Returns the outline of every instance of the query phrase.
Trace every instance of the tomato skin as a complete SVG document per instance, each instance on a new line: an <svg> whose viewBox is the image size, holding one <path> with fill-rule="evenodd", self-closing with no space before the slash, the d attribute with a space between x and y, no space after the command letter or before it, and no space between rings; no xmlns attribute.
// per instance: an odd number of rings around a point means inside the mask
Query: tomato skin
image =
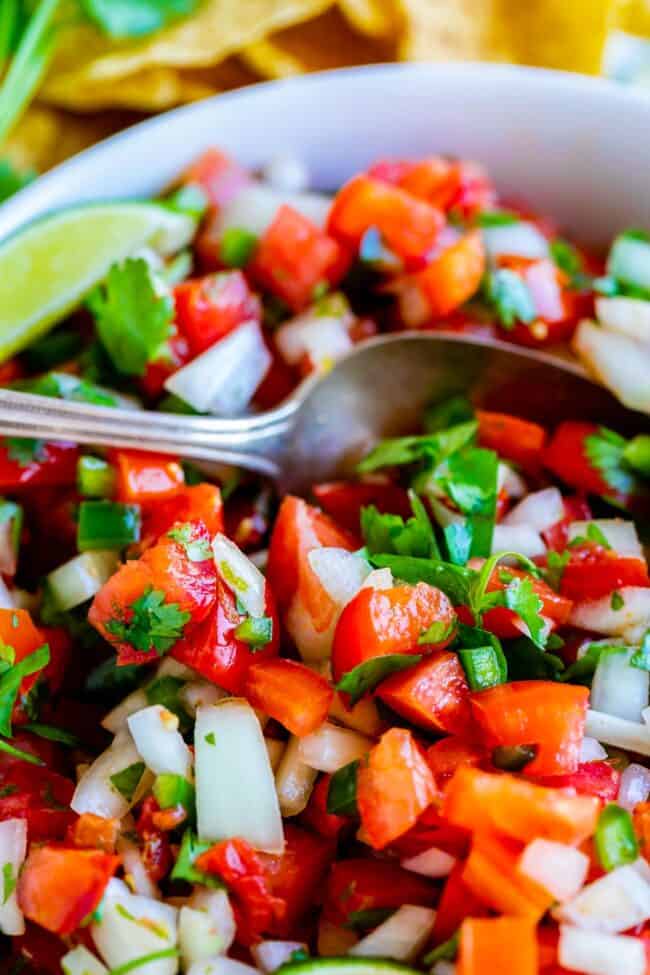
<svg viewBox="0 0 650 975"><path fill-rule="evenodd" d="M412 857L433 847L440 849L459 859L464 858L468 853L471 834L466 830L460 827L450 825L441 817L436 805L430 805L421 815L413 827L390 845L390 852L401 858Z"/></svg>
<svg viewBox="0 0 650 975"><path fill-rule="evenodd" d="M479 424L478 433L479 446L497 451L501 458L520 464L525 470L532 471L540 470L542 452L546 439L546 433L543 427L535 423L507 414L476 410L476 418Z"/></svg>
<svg viewBox="0 0 650 975"><path fill-rule="evenodd" d="M164 501L154 502L143 505L143 526L141 547L146 548L155 543L172 528L175 522L202 521L211 537L224 530L224 519L223 504L220 490L216 485L201 483L193 486L184 486L179 493Z"/></svg>
<svg viewBox="0 0 650 975"><path fill-rule="evenodd" d="M382 849L409 830L415 823L422 812L432 803L436 796L435 782L424 755L410 732L404 729L392 728L383 735L378 744L371 749L366 763L359 766L357 785L357 803L361 820L360 837L375 849Z"/></svg>
<svg viewBox="0 0 650 975"><path fill-rule="evenodd" d="M471 734L473 722L469 700L469 688L460 661L455 653L443 651L434 651L415 666L393 675L380 684L376 695L397 713L419 727L435 732L463 735Z"/></svg>
<svg viewBox="0 0 650 975"><path fill-rule="evenodd" d="M488 912L485 906L464 883L462 877L464 869L464 862L455 864L444 885L437 908L432 937L435 944L440 944L446 941L455 934L463 920L468 916L475 917L485 916Z"/></svg>
<svg viewBox="0 0 650 975"><path fill-rule="evenodd" d="M525 571L508 567L507 572L508 576L530 580L535 593L540 599L542 603L541 614L554 624L563 624L567 622L572 609L572 601L558 594L542 580L535 578ZM506 607L497 606L484 613L483 620L483 627L501 638L519 637L524 631L523 625L516 613ZM497 567L491 576L487 586L486 592L504 591L508 582L502 581L500 573L504 570Z"/></svg>
<svg viewBox="0 0 650 975"><path fill-rule="evenodd" d="M120 863L120 858L97 850L83 850L47 845L40 847L32 847L19 877L17 891L19 905L26 917L53 933L67 935L75 931L86 917L95 910L103 896L106 886Z"/></svg>
<svg viewBox="0 0 650 975"><path fill-rule="evenodd" d="M393 513L407 519L413 515L407 492L399 486L388 483L335 481L314 485L311 490L319 504L329 516L348 531L358 536L360 529L360 515L363 507L373 505L382 513Z"/></svg>
<svg viewBox="0 0 650 975"><path fill-rule="evenodd" d="M184 336L176 334L167 339L167 350L166 355L147 364L145 372L139 381L139 386L147 397L154 399L160 396L164 391L165 381L175 372L188 362L190 358L190 350L187 340Z"/></svg>
<svg viewBox="0 0 650 975"><path fill-rule="evenodd" d="M313 301L314 290L321 282L337 284L345 271L341 250L337 242L306 217L285 203L279 209L272 222L259 241L249 272L258 285L285 301L293 311L300 312Z"/></svg>
<svg viewBox="0 0 650 975"><path fill-rule="evenodd" d="M281 855L259 854L264 866L267 883L273 896L279 900L283 906L270 925L268 933L276 937L289 937L305 914L311 909L321 889L326 874L334 858L336 847L333 841L296 826L291 823L285 823L285 849Z"/></svg>
<svg viewBox="0 0 650 975"><path fill-rule="evenodd" d="M235 270L210 274L201 278L184 281L174 288L174 298L178 328L188 343L192 359L232 332L236 327L247 321L261 321L262 311L260 300L250 289L246 279L241 271Z"/></svg>
<svg viewBox="0 0 650 975"><path fill-rule="evenodd" d="M480 231L470 231L442 252L423 270L413 275L413 282L425 298L432 317L440 317L450 314L471 298L478 291L485 268L485 251Z"/></svg>
<svg viewBox="0 0 650 975"><path fill-rule="evenodd" d="M524 775L539 776L573 773L578 769L589 695L588 689L581 686L534 680L530 681L517 681L499 685L471 695L472 710L485 746L490 749L500 746L533 745L537 748L535 758L522 769Z"/></svg>
<svg viewBox="0 0 650 975"><path fill-rule="evenodd" d="M336 861L332 866L327 881L323 914L326 919L337 925L346 924L352 914L361 911L395 908L408 904L423 906L431 906L436 896L435 887L426 879L403 869L393 861L363 858Z"/></svg>
<svg viewBox="0 0 650 975"><path fill-rule="evenodd" d="M564 517L554 525L542 532L542 536L547 548L560 552L567 548L568 538L568 527L574 521L589 521L592 517L591 508L584 497L578 495L563 498L564 512Z"/></svg>
<svg viewBox="0 0 650 975"><path fill-rule="evenodd" d="M418 266L434 244L445 223L444 217L440 210L420 200L400 188L359 174L341 188L334 199L328 222L328 233L355 251L365 232L371 227L377 228L389 249L407 261L415 261Z"/></svg>
<svg viewBox="0 0 650 975"><path fill-rule="evenodd" d="M118 449L111 452L111 459L117 466L117 501L129 503L138 503L162 500L180 493L184 486L184 474L180 464L167 456L130 450Z"/></svg>
<svg viewBox="0 0 650 975"><path fill-rule="evenodd" d="M115 818L108 819L91 813L82 813L69 828L66 838L67 843L80 848L96 848L106 853L114 853L116 844L120 831L120 820Z"/></svg>
<svg viewBox="0 0 650 975"><path fill-rule="evenodd" d="M385 590L362 589L345 607L336 626L332 655L332 669L334 681L338 683L345 673L367 660L381 656L395 654L425 654L437 649L444 649L454 638L455 613L446 595L439 590L425 583L414 585L398 585ZM418 639L433 623L438 621L444 624L449 634L435 644L418 644Z"/></svg>
<svg viewBox="0 0 650 975"><path fill-rule="evenodd" d="M69 807L74 791L74 782L47 768L38 768L23 761L17 761L0 772L0 790L8 790L8 794L0 797L0 821L15 818L23 818L27 820L28 840L37 842L45 840L63 839L69 827L76 820L76 815ZM22 747L23 742L16 739L16 747Z"/></svg>
<svg viewBox="0 0 650 975"><path fill-rule="evenodd" d="M626 586L643 587L650 587L650 579L645 558L621 557L610 551L590 547L581 552L575 548L572 552L572 558L563 570L560 585L560 591L562 595L574 601L596 600Z"/></svg>
<svg viewBox="0 0 650 975"><path fill-rule="evenodd" d="M315 731L326 719L333 697L333 689L325 678L303 664L284 659L272 658L254 662L249 666L244 689L244 693L250 704L278 721L294 735L302 737Z"/></svg>
<svg viewBox="0 0 650 975"><path fill-rule="evenodd" d="M442 794L447 784L458 767L465 765L477 767L485 760L485 752L481 747L458 736L451 735L436 742L427 749L426 758L435 780L438 791Z"/></svg>
<svg viewBox="0 0 650 975"><path fill-rule="evenodd" d="M218 208L229 202L251 180L248 172L238 163L220 150L212 147L206 151L187 169L182 178L182 184L187 185L198 184L205 192L212 207Z"/></svg>
<svg viewBox="0 0 650 975"><path fill-rule="evenodd" d="M595 796L606 802L612 802L616 800L620 783L621 773L607 761L596 760L588 762L580 763L574 773L564 775L550 776L538 780L540 784L553 788L574 789L578 794Z"/></svg>
<svg viewBox="0 0 650 975"><path fill-rule="evenodd" d="M603 478L600 472L591 464L586 453L585 444L586 438L598 432L599 426L595 423L571 421L564 421L558 425L544 453L544 466L574 489L590 494L609 496L624 500Z"/></svg>
<svg viewBox="0 0 650 975"><path fill-rule="evenodd" d="M332 776L324 773L318 780L312 792L307 806L301 815L301 822L320 835L329 839L337 839L343 829L349 825L351 819L347 817L327 812L327 799Z"/></svg>
<svg viewBox="0 0 650 975"><path fill-rule="evenodd" d="M63 442L44 442L39 451L39 458L28 462L23 466L17 461L11 458L9 449L5 442L0 442L0 490L18 490L26 487L43 486L70 485L75 483L77 460L79 451L77 445Z"/></svg>
<svg viewBox="0 0 650 975"><path fill-rule="evenodd" d="M136 824L136 829L142 843L142 861L152 881L156 884L165 877L173 865L174 860L168 835L156 826L155 821L156 814L160 813L160 807L153 796L148 796L143 803Z"/></svg>

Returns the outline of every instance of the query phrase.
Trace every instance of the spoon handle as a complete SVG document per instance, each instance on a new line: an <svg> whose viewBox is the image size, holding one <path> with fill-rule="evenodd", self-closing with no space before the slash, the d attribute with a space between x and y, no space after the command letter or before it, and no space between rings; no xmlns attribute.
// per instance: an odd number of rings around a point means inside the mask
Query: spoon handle
<svg viewBox="0 0 650 975"><path fill-rule="evenodd" d="M295 409L291 406L258 416L228 420L91 405L79 402L59 400L0 388L0 431L3 436L21 437L72 442L180 455L187 458L239 466L276 478L280 475L280 460L292 427Z"/></svg>

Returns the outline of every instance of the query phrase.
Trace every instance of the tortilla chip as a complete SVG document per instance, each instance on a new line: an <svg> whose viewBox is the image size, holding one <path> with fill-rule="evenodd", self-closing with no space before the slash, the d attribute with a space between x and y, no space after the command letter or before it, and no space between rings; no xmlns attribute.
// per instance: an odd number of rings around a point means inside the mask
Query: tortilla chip
<svg viewBox="0 0 650 975"><path fill-rule="evenodd" d="M343 14L353 28L362 33L374 38L396 39L402 30L402 18L397 0L339 0L339 6Z"/></svg>
<svg viewBox="0 0 650 975"><path fill-rule="evenodd" d="M399 55L402 60L507 60L502 49L495 43L493 35L493 0L396 0L404 25L404 30L399 46ZM523 0L511 0L512 7L518 4Z"/></svg>

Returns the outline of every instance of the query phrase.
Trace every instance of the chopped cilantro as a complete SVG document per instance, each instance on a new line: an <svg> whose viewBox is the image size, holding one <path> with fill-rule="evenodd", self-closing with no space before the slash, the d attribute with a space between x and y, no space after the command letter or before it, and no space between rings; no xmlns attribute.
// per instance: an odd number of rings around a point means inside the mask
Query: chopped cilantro
<svg viewBox="0 0 650 975"><path fill-rule="evenodd" d="M6 737L12 737L11 717L14 705L23 679L41 670L48 664L50 657L49 645L45 644L18 662L13 664L10 669L4 671L0 677L0 734Z"/></svg>
<svg viewBox="0 0 650 975"><path fill-rule="evenodd" d="M194 865L196 859L210 848L211 844L207 842L200 842L194 833L188 829L183 835L179 852L170 876L171 880L180 880L195 884L200 884L215 889L220 889L224 886L222 882L217 876L202 871Z"/></svg>
<svg viewBox="0 0 650 975"><path fill-rule="evenodd" d="M110 776L110 782L119 793L130 803L134 796L145 770L145 766L143 762L137 762Z"/></svg>
<svg viewBox="0 0 650 975"><path fill-rule="evenodd" d="M434 433L474 420L474 410L468 399L460 394L429 406L425 412L424 419L424 426L427 433Z"/></svg>
<svg viewBox="0 0 650 975"><path fill-rule="evenodd" d="M326 803L326 809L329 814L347 816L354 816L358 815L357 802L357 780L359 765L358 759L343 766L333 773L329 785Z"/></svg>
<svg viewBox="0 0 650 975"><path fill-rule="evenodd" d="M625 602L620 592L614 591L611 596L610 605L613 611L617 611L621 610L625 606Z"/></svg>
<svg viewBox="0 0 650 975"><path fill-rule="evenodd" d="M550 549L547 556L547 566L544 572L545 581L556 591L559 590L564 570L570 560L570 551L557 552Z"/></svg>
<svg viewBox="0 0 650 975"><path fill-rule="evenodd" d="M5 905L9 898L10 898L16 887L17 882L12 863L8 862L3 864L2 870L3 886L2 904Z"/></svg>
<svg viewBox="0 0 650 975"><path fill-rule="evenodd" d="M374 505L363 508L361 514L361 530L368 554L394 554L426 558L440 555L432 525L423 504L413 491L410 496L414 516L406 521L397 514L381 514Z"/></svg>
<svg viewBox="0 0 650 975"><path fill-rule="evenodd" d="M358 466L360 473L367 473L383 467L410 464L425 458L436 465L475 439L478 426L477 421L470 421L433 434L390 439L380 442Z"/></svg>
<svg viewBox="0 0 650 975"><path fill-rule="evenodd" d="M211 547L207 538L200 537L196 537L196 528L190 523L186 523L168 532L169 537L181 544L189 560L193 562L199 562L212 559L213 555Z"/></svg>
<svg viewBox="0 0 650 975"><path fill-rule="evenodd" d="M350 695L350 701L353 706L366 694L373 690L390 675L413 666L421 661L421 655L405 654L390 654L369 659L358 665L344 675L336 686L337 690L345 692Z"/></svg>
<svg viewBox="0 0 650 975"><path fill-rule="evenodd" d="M270 643L273 637L273 621L271 617L264 616L262 617L249 617L240 623L235 630L235 637L249 645L252 651L254 651Z"/></svg>
<svg viewBox="0 0 650 975"><path fill-rule="evenodd" d="M79 738L75 735L61 728L37 722L31 722L22 725L22 728L44 739L56 742L71 747L79 747L81 743Z"/></svg>
<svg viewBox="0 0 650 975"><path fill-rule="evenodd" d="M4 442L6 446L8 458L22 468L28 467L32 464L42 462L46 457L45 451L46 445L44 441L32 438L7 437Z"/></svg>
<svg viewBox="0 0 650 975"><path fill-rule="evenodd" d="M541 648L545 645L546 632L547 628L541 616L543 602L534 590L533 581L528 578L515 577L509 582L504 591L505 599L505 606L517 614L526 625L530 637L535 644Z"/></svg>
<svg viewBox="0 0 650 975"><path fill-rule="evenodd" d="M597 432L585 437L584 446L586 457L594 468L598 470L606 484L615 492L623 494L630 494L634 492L638 484L636 476L626 465L624 459L624 451L627 445L627 441L617 433L604 427L600 427Z"/></svg>
<svg viewBox="0 0 650 975"><path fill-rule="evenodd" d="M535 304L529 288L523 279L515 271L505 268L489 271L486 276L484 289L487 300L493 308L503 328L507 330L512 330L517 322L529 324L534 320L537 314Z"/></svg>
<svg viewBox="0 0 650 975"><path fill-rule="evenodd" d="M428 482L444 492L462 514L466 516L466 538L468 542L470 556L487 557L491 551L494 526L496 518L498 457L494 451L475 447L467 447L452 454L436 467L429 476ZM458 539L457 532L452 536L457 546Z"/></svg>
<svg viewBox="0 0 650 975"><path fill-rule="evenodd" d="M226 267L240 268L245 267L251 259L257 247L258 239L256 235L244 228L230 227L223 232L219 249L219 255L222 262Z"/></svg>
<svg viewBox="0 0 650 975"><path fill-rule="evenodd" d="M148 587L143 594L132 605L133 614L130 620L110 619L106 625L106 629L119 642L128 643L135 649L141 651L149 651L153 649L160 655L169 650L183 635L184 626L190 620L190 612L181 611L177 603L165 604L165 592Z"/></svg>
<svg viewBox="0 0 650 975"><path fill-rule="evenodd" d="M485 211L477 215L476 222L479 227L486 228L512 225L520 222L520 217L515 213L505 210L497 210L495 211Z"/></svg>
<svg viewBox="0 0 650 975"><path fill-rule="evenodd" d="M214 732L208 732L204 737L205 742L209 745L213 746L216 745L216 738Z"/></svg>

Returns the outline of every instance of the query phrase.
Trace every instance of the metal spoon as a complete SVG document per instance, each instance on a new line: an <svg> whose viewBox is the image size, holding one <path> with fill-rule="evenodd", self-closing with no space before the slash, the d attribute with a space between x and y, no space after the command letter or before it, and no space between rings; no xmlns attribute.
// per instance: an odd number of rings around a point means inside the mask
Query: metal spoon
<svg viewBox="0 0 650 975"><path fill-rule="evenodd" d="M476 405L529 418L550 426L562 419L592 420L629 434L647 429L647 418L622 406L604 388L591 381L577 364L543 353L496 341L441 332L392 334L359 345L326 375L307 378L285 402L271 411L236 419L188 416L95 406L0 389L0 430L3 435L60 440L169 453L199 460L237 465L273 477L281 491L306 491L311 483L351 473L357 462L379 438L414 432L426 404L464 391Z"/></svg>

